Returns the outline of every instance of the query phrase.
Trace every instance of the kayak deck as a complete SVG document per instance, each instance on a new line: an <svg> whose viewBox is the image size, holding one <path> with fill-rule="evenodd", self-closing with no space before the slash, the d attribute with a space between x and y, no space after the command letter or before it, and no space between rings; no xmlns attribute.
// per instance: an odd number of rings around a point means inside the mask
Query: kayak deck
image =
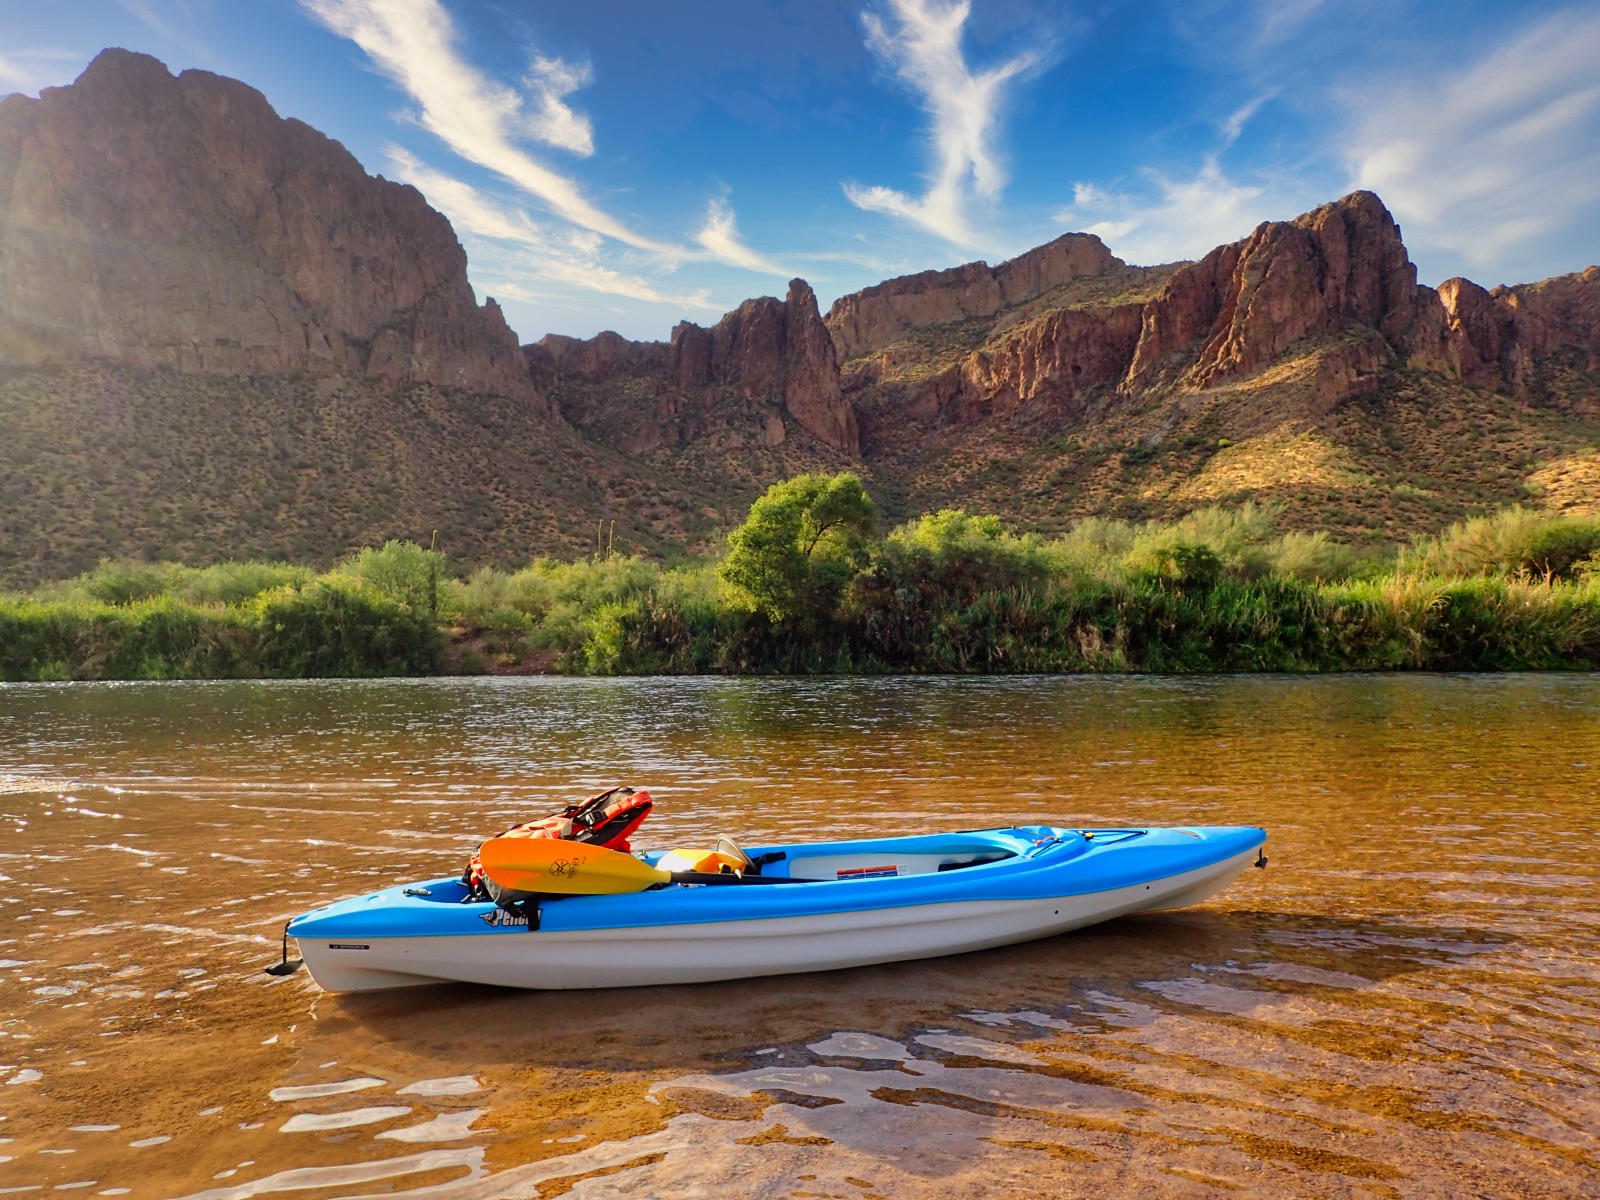
<svg viewBox="0 0 1600 1200"><path fill-rule="evenodd" d="M298 917L288 927L317 983L336 992L455 980L531 988L583 988L692 982L829 969L958 953L1047 936L1123 914L1194 904L1218 891L1254 861L1266 835L1259 829L1072 830L1039 826L911 837L749 848L753 859L781 856L761 866L762 876L798 881L784 887L670 885L633 894L556 897L539 904L537 927L489 903L462 903L467 891L457 878L394 887L333 904Z"/></svg>

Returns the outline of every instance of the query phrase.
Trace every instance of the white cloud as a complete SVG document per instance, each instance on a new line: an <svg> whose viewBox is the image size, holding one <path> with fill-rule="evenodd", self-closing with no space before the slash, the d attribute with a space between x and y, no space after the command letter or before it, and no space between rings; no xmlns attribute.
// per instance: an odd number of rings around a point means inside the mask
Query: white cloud
<svg viewBox="0 0 1600 1200"><path fill-rule="evenodd" d="M886 0L896 25L891 29L877 13L864 14L868 45L917 93L932 122L929 134L934 162L926 191L918 198L885 186L844 185L847 197L858 207L900 218L964 248L979 244L968 210L973 194L986 201L996 200L1006 180L994 148L1005 84L1041 63L1039 53L1022 54L975 74L968 65L961 43L970 11L970 0Z"/></svg>
<svg viewBox="0 0 1600 1200"><path fill-rule="evenodd" d="M543 233L524 211L509 212L489 201L475 187L424 164L405 148L390 144L385 150L394 178L416 187L423 192L430 205L445 214L459 234L464 231L495 240L510 241L531 241L542 237Z"/></svg>
<svg viewBox="0 0 1600 1200"><path fill-rule="evenodd" d="M406 151L391 150L390 157L402 179L416 183L455 225L497 245L497 250L480 244L472 256L474 278L494 278L497 294L514 295L527 284L508 275L512 262L534 279L651 302L708 306L699 292L686 297L667 295L636 271L617 270L602 261L602 238L645 252L651 274L671 274L685 258L701 258L681 247L645 236L588 200L575 180L536 158L524 145L529 140L583 157L594 154L594 131L588 117L569 106L568 97L593 81L590 64L535 54L519 91L487 76L462 57L452 19L438 0L299 0L303 7L331 30L354 41L383 73L400 85L419 106L413 119L465 160L494 172L543 205L556 221L546 229L522 213L494 204L467 183L426 167ZM730 208L714 199L706 224L694 238L710 257L727 265L768 274L785 274L784 270L739 240Z"/></svg>
<svg viewBox="0 0 1600 1200"><path fill-rule="evenodd" d="M737 231L734 212L726 200L713 198L709 204L705 225L695 236L695 241L709 251L719 261L762 274L789 278L793 273L781 265L755 251L743 243Z"/></svg>
<svg viewBox="0 0 1600 1200"><path fill-rule="evenodd" d="M594 153L592 126L587 117L576 112L564 103L565 97L586 86L593 80L592 69L588 63L569 64L560 59L536 56L524 81L538 104L530 118L529 129L536 139L586 157Z"/></svg>
<svg viewBox="0 0 1600 1200"><path fill-rule="evenodd" d="M1100 236L1114 252L1129 262L1147 264L1198 258L1217 246L1244 237L1268 215L1292 216L1305 202L1262 184L1246 184L1230 179L1214 156L1208 156L1199 171L1188 178L1174 178L1151 169L1143 172L1152 190L1144 194L1112 193L1092 184L1076 184L1073 203L1053 215L1056 223Z"/></svg>
<svg viewBox="0 0 1600 1200"><path fill-rule="evenodd" d="M596 233L564 224L550 229L532 220L526 213L507 208L465 182L430 167L402 148L391 145L387 151L392 173L398 179L418 187L431 204L447 216L469 249L475 281L502 300L552 300L576 290L620 296L643 302L713 308L701 294L675 295L662 292L649 279L608 266L602 259L603 239Z"/></svg>
<svg viewBox="0 0 1600 1200"><path fill-rule="evenodd" d="M1148 167L1139 173L1149 186L1140 192L1114 192L1088 181L1075 184L1073 202L1053 215L1057 223L1100 236L1112 250L1127 261L1146 264L1198 258L1220 245L1242 238L1263 220L1288 218L1312 206L1315 201L1303 184L1277 179L1247 183L1231 178L1221 163L1221 155L1238 140L1248 122L1274 94L1269 92L1258 96L1226 116L1218 125L1220 146L1205 155L1197 172L1180 178Z"/></svg>
<svg viewBox="0 0 1600 1200"><path fill-rule="evenodd" d="M380 70L401 86L419 105L417 120L461 157L502 176L547 205L553 213L579 227L641 249L668 252L671 248L638 233L588 200L574 180L546 166L517 143L525 137L579 153L592 151L592 132L587 121L565 105L562 99L587 79L587 70L548 59L536 59L528 81L534 102L531 112L524 106L528 97L484 75L458 54L454 24L437 0L301 0L301 4L332 31L357 43Z"/></svg>
<svg viewBox="0 0 1600 1200"><path fill-rule="evenodd" d="M1600 12L1573 10L1558 13L1466 68L1441 68L1420 82L1412 70L1404 80L1349 88L1343 95L1353 118L1344 146L1353 184L1377 192L1397 215L1416 244L1436 247L1476 268L1526 269L1545 240L1578 234L1594 255L1593 212L1600 199L1600 18Z"/></svg>
<svg viewBox="0 0 1600 1200"><path fill-rule="evenodd" d="M1260 5L1249 15L1260 24L1252 48L1258 50L1278 45L1295 37L1317 12L1324 7L1326 0L1270 0Z"/></svg>
<svg viewBox="0 0 1600 1200"><path fill-rule="evenodd" d="M1227 116L1220 126L1223 137L1223 149L1232 146L1240 137L1246 125L1265 103L1274 97L1275 92L1266 92L1254 98Z"/></svg>

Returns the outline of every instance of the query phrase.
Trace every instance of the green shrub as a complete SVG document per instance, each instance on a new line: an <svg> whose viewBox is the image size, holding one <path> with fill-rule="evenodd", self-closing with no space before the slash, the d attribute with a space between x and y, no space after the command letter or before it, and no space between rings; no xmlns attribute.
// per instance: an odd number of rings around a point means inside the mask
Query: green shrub
<svg viewBox="0 0 1600 1200"><path fill-rule="evenodd" d="M180 570L172 564L147 563L138 561L102 559L93 570L80 577L79 584L81 591L92 600L111 605L126 605L158 596L166 592Z"/></svg>
<svg viewBox="0 0 1600 1200"><path fill-rule="evenodd" d="M1546 574L1564 578L1573 576L1575 566L1600 552L1600 520L1571 517L1560 517L1549 521L1535 530L1529 538L1522 564L1523 568L1535 574Z"/></svg>
<svg viewBox="0 0 1600 1200"><path fill-rule="evenodd" d="M302 589L280 588L257 597L244 610L253 638L256 663L262 675L285 677L324 677L428 674L437 671L446 639L434 619L424 610L333 577Z"/></svg>
<svg viewBox="0 0 1600 1200"><path fill-rule="evenodd" d="M184 570L178 575L171 589L173 594L189 603L231 605L250 599L274 588L303 586L315 579L315 573L308 568L281 562L230 561L210 567Z"/></svg>
<svg viewBox="0 0 1600 1200"><path fill-rule="evenodd" d="M438 614L441 582L446 570L444 555L408 541L390 540L380 548L366 548L343 560L335 569L335 573L359 581L385 599L428 614Z"/></svg>
<svg viewBox="0 0 1600 1200"><path fill-rule="evenodd" d="M558 670L587 673L1214 671L1591 669L1600 666L1600 521L1514 509L1455 525L1436 538L1415 541L1396 568L1318 533L1274 534L1271 507L1207 508L1170 522L1079 521L1053 541L1012 533L996 517L943 509L871 539L872 503L853 476L803 476L768 490L732 538L727 558L670 568L631 556L537 561L513 574L486 568L454 581L442 556L405 541L359 552L322 577L286 563L228 562L208 568L106 560L80 577L0 600L0 679L23 680L428 674L443 668L446 627L474 642L454 657L459 670L485 670L489 656L544 657Z"/></svg>
<svg viewBox="0 0 1600 1200"><path fill-rule="evenodd" d="M1273 573L1308 582L1328 583L1342 581L1354 575L1360 566L1360 558L1352 548L1332 540L1324 531L1311 533L1288 533L1267 547Z"/></svg>

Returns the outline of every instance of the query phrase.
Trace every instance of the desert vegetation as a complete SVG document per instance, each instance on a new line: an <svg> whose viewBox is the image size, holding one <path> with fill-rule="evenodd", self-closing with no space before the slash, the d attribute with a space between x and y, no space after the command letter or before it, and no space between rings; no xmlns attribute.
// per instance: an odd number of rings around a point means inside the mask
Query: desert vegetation
<svg viewBox="0 0 1600 1200"><path fill-rule="evenodd" d="M1323 532L1278 531L1272 506L1208 507L1173 521L1081 520L1053 539L1010 531L998 517L945 509L879 533L874 503L856 476L799 475L767 490L718 556L673 566L603 550L575 561L538 560L519 570L454 573L444 555L402 540L361 551L323 573L280 562L230 562L207 567L107 561L72 579L0 598L0 676L10 680L416 674L521 670L598 674L676 673L1477 670L1600 668L1600 521L1511 506L1395 548L1352 547Z"/></svg>

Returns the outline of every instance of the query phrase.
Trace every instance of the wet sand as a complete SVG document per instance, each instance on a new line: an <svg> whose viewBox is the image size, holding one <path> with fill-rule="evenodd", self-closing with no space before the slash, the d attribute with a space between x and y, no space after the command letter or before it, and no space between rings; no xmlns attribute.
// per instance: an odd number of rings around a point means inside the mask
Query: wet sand
<svg viewBox="0 0 1600 1200"><path fill-rule="evenodd" d="M258 1195L483 1197L1208 1195L1581 1197L1600 1192L1600 914L1595 799L1600 769L1600 679L1528 676L1225 680L553 681L0 687L0 1123L0 1193L239 1198ZM757 841L819 831L888 833L1042 820L1073 824L1264 823L1273 863L1193 911L1129 919L1018 948L847 972L663 989L533 994L452 985L344 998L321 993L305 976L265 977L285 917L326 899L453 871L471 844L515 819L619 779L649 787L659 802L641 844L696 844L724 829Z"/></svg>

